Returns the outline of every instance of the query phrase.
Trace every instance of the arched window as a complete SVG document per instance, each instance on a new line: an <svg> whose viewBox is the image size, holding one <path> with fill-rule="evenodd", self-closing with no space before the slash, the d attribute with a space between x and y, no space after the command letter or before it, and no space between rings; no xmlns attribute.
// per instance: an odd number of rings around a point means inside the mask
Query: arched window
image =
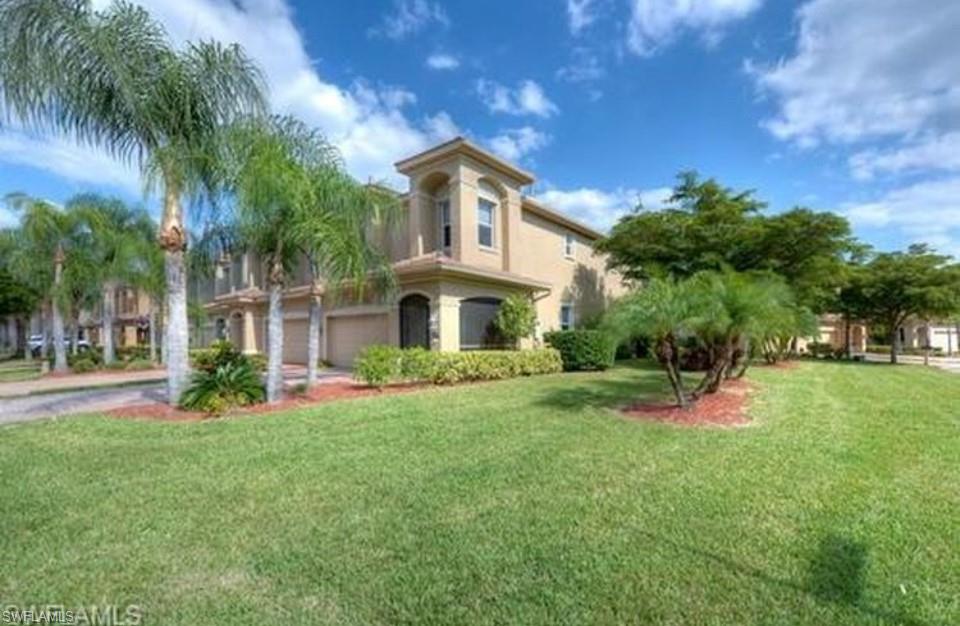
<svg viewBox="0 0 960 626"><path fill-rule="evenodd" d="M495 227L497 210L499 203L499 194L496 187L484 181L480 181L478 188L477 227L478 245L491 248L495 246Z"/></svg>
<svg viewBox="0 0 960 626"><path fill-rule="evenodd" d="M500 335L493 322L501 303L501 299L480 297L461 300L460 311L460 350L469 350L504 347L506 343Z"/></svg>

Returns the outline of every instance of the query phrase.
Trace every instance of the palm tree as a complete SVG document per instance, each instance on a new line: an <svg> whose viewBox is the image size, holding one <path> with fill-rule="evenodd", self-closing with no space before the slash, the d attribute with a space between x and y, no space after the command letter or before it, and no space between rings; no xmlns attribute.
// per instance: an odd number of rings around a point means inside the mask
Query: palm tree
<svg viewBox="0 0 960 626"><path fill-rule="evenodd" d="M616 302L604 319L604 328L619 340L643 336L649 340L654 356L666 373L678 406L687 407L692 399L685 389L680 368L680 346L683 340L691 335L691 326L701 313L699 309L700 302L691 289L690 281L678 281L671 279L654 279Z"/></svg>
<svg viewBox="0 0 960 626"><path fill-rule="evenodd" d="M36 129L66 134L83 143L102 147L121 160L139 165L150 190L160 190L163 206L159 240L165 256L168 400L176 403L189 376L187 311L184 254L187 239L183 200L188 197L199 198L214 191L218 185L216 138L223 126L240 116L265 111L264 84L260 73L240 48L212 42L189 43L183 48L174 48L161 26L142 8L125 2L115 2L103 11L93 11L89 0L0 0L0 96L7 116Z"/></svg>
<svg viewBox="0 0 960 626"><path fill-rule="evenodd" d="M300 249L307 258L312 287L309 304L307 387L313 386L317 380L320 355L321 287L334 299L341 297L346 287L352 297L362 300L367 284L379 294L386 294L395 287L395 278L387 256L375 243L386 240L389 230L394 227L400 207L395 194L381 186L360 184L343 171L338 162L335 167L325 167L311 175L314 196L311 204L302 204L297 219Z"/></svg>
<svg viewBox="0 0 960 626"><path fill-rule="evenodd" d="M265 260L269 298L267 396L269 403L280 398L282 379L283 333L282 292L287 279L302 254L307 255L313 279L308 350L308 382L315 381L319 350L319 292L321 275L324 281L323 287L333 294L347 288L352 295L361 299L370 279L390 273L382 256L369 242L370 218L383 213L385 194L354 182L343 170L339 153L319 132L290 117L275 117L264 123L254 119L235 126L230 138L232 190L234 194L236 232L242 245Z"/></svg>
<svg viewBox="0 0 960 626"><path fill-rule="evenodd" d="M77 237L79 221L75 212L63 210L49 202L18 193L7 195L5 199L8 206L16 212L20 213L19 244L14 252L12 266L21 279L35 286L43 293L45 307L51 311L51 323L54 354L54 372L65 373L68 367L64 342L64 311L68 309L69 302L64 283L64 266L69 262Z"/></svg>
<svg viewBox="0 0 960 626"><path fill-rule="evenodd" d="M132 209L119 199L106 198L93 194L83 194L72 198L67 204L68 209L75 211L89 227L96 258L96 277L102 293L102 338L104 363L109 364L115 361L113 334L117 288L121 285L156 288L157 278L156 274L160 253L153 244L153 237L156 230L155 223L144 209Z"/></svg>

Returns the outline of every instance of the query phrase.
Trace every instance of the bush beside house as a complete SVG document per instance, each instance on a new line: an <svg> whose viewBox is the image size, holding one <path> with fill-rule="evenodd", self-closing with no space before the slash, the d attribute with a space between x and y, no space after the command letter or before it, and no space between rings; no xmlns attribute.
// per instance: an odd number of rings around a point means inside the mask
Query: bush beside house
<svg viewBox="0 0 960 626"><path fill-rule="evenodd" d="M355 361L354 373L356 377L371 386L380 388L390 383L405 382L429 382L435 384L451 384L463 382L504 379L508 378L560 372L564 368L559 351L552 349L505 351L431 352L422 348L402 349L394 346L374 345L364 349Z"/></svg>
<svg viewBox="0 0 960 626"><path fill-rule="evenodd" d="M605 332L597 330L566 330L545 333L544 338L547 344L559 351L563 362L563 370L568 371L591 370L605 370L613 365L616 353L616 345Z"/></svg>

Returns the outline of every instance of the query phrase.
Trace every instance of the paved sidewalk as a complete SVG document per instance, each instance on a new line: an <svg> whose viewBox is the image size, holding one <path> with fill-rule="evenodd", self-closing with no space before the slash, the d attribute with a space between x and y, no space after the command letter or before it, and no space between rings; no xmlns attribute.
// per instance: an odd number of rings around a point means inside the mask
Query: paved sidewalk
<svg viewBox="0 0 960 626"><path fill-rule="evenodd" d="M83 390L162 381L166 379L166 369L153 369L138 371L102 371L85 374L48 375L42 377L24 381L0 383L0 398L11 398L46 393L72 390Z"/></svg>
<svg viewBox="0 0 960 626"><path fill-rule="evenodd" d="M960 374L960 357L929 357L929 366L938 368L950 372ZM924 365L924 359L922 356L906 355L899 355L898 360L901 364L920 365ZM867 361L889 363L890 355L874 353L867 353L865 356Z"/></svg>
<svg viewBox="0 0 960 626"><path fill-rule="evenodd" d="M16 397L0 397L0 425L23 422L82 413L98 413L129 406L164 403L166 401L165 372L155 369L154 374L159 372L162 376L160 381L148 378L140 384L135 380L127 380L127 387L91 386L85 389L33 394ZM318 384L350 382L352 377L349 371L331 368L319 371ZM302 366L285 365L283 369L284 387L289 389L305 380L306 369ZM144 374L148 372L128 372L125 374ZM56 379L62 381L65 377Z"/></svg>

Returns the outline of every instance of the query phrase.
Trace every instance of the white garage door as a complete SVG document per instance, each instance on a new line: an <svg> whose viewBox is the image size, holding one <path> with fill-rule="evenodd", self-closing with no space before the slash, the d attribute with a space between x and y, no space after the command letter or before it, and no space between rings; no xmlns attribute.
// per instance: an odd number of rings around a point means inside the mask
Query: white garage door
<svg viewBox="0 0 960 626"><path fill-rule="evenodd" d="M307 344L309 323L307 319L288 320L284 322L283 351L283 362L288 363L306 365L308 350Z"/></svg>
<svg viewBox="0 0 960 626"><path fill-rule="evenodd" d="M327 318L327 358L334 365L342 367L352 367L355 356L363 347L373 344L388 344L387 316L382 314L370 315L335 317Z"/></svg>

